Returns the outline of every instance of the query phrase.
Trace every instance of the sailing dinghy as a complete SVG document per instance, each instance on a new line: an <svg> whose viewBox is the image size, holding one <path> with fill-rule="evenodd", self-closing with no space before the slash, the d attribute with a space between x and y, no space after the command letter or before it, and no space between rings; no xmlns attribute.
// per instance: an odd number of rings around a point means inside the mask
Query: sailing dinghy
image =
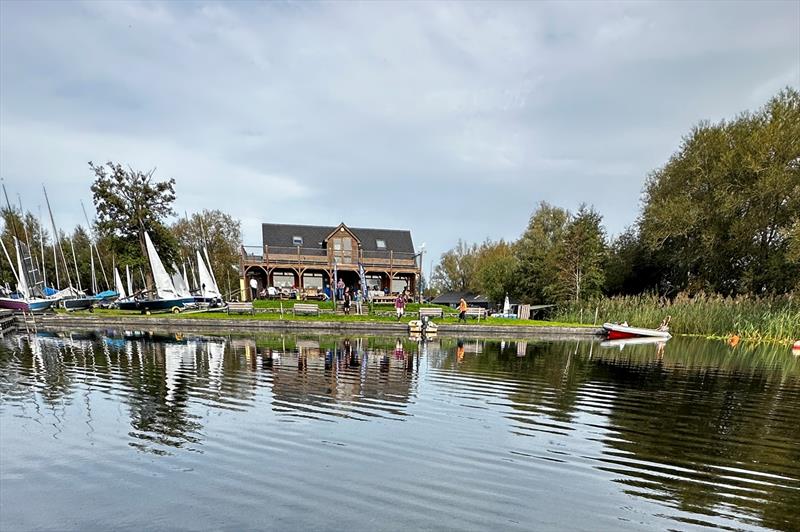
<svg viewBox="0 0 800 532"><path fill-rule="evenodd" d="M156 298L136 298L118 302L117 307L122 310L137 310L143 313L154 311L164 311L168 310L177 313L183 309L186 303L186 298L180 297L153 244L147 232L145 232L145 240L147 252L156 289Z"/></svg>

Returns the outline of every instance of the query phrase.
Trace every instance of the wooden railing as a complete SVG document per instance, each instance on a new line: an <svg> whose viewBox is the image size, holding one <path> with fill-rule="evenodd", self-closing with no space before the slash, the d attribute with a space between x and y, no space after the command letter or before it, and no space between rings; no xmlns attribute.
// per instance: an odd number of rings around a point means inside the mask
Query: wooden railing
<svg viewBox="0 0 800 532"><path fill-rule="evenodd" d="M332 267L334 260L334 255L329 250L297 247L258 246L242 246L242 259L247 264L268 264L294 266L296 265L309 266ZM415 269L417 267L416 254L390 251L365 251L359 250L351 256L337 253L335 257L339 267L357 267L360 262L366 267Z"/></svg>

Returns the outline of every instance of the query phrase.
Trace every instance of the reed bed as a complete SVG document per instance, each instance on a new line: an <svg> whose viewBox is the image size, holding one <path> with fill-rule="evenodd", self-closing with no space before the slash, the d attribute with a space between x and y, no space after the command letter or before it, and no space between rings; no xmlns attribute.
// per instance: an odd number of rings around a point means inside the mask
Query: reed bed
<svg viewBox="0 0 800 532"><path fill-rule="evenodd" d="M671 316L670 328L673 333L723 337L736 336L749 339L786 342L800 339L800 297L796 294L758 297L750 296L726 297L701 293L693 296L680 294L672 300L654 295L622 296L600 298L579 304L568 305L559 309L553 319L560 321L596 324L626 321L633 326L648 327L657 327L666 316Z"/></svg>

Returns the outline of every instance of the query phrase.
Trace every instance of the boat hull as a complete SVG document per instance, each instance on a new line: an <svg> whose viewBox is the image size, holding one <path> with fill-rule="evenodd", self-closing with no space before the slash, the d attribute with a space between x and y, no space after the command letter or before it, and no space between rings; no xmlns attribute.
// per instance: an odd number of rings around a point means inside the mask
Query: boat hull
<svg viewBox="0 0 800 532"><path fill-rule="evenodd" d="M186 299L182 298L176 299L166 299L117 301L117 308L121 310L126 310L143 312L158 311L171 311L175 312L175 308L179 312L185 305Z"/></svg>
<svg viewBox="0 0 800 532"><path fill-rule="evenodd" d="M97 302L97 300L93 298L76 298L72 299L64 299L61 303L65 309L69 311L82 310L87 310L92 308L93 304Z"/></svg>
<svg viewBox="0 0 800 532"><path fill-rule="evenodd" d="M0 308L12 310L18 312L41 312L50 309L55 301L47 299L33 299L29 300L9 298L0 298Z"/></svg>
<svg viewBox="0 0 800 532"><path fill-rule="evenodd" d="M607 334L609 340L613 340L635 338L643 337L664 338L671 338L670 332L653 329L640 328L627 326L617 324L605 323L603 327Z"/></svg>

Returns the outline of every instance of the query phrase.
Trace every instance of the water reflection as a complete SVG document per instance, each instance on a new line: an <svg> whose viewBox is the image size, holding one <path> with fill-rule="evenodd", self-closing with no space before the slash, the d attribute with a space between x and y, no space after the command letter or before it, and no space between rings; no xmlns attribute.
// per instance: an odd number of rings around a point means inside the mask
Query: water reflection
<svg viewBox="0 0 800 532"><path fill-rule="evenodd" d="M49 429L51 438L96 442L104 432L145 456L203 455L218 444L230 449L260 435L272 445L289 445L293 434L313 435L329 443L332 427L346 427L359 442L368 433L388 449L401 448L431 469L451 463L467 472L483 471L458 481L450 470L453 485L494 481L494 487L475 485L484 494L507 481L510 490L497 495L507 502L537 474L569 494L597 490L596 481L614 485L626 501L604 502L608 515L624 520L629 512L651 516L650 526L667 527L660 519L694 525L798 529L800 501L800 360L764 345L753 348L677 338L666 344L599 344L595 342L504 341L448 338L422 343L402 338L271 335L229 337L106 331L12 336L0 341L0 420L28 431L27 420ZM420 473L406 477L394 473L394 488L417 485ZM273 422L296 428L261 434ZM532 517L524 505L518 508L521 526ZM84 426L76 436L76 407ZM377 457L358 454L372 468ZM226 414L231 415L229 426L216 421ZM413 423L413 431L399 432L404 423ZM465 529L485 522L461 522Z"/></svg>

